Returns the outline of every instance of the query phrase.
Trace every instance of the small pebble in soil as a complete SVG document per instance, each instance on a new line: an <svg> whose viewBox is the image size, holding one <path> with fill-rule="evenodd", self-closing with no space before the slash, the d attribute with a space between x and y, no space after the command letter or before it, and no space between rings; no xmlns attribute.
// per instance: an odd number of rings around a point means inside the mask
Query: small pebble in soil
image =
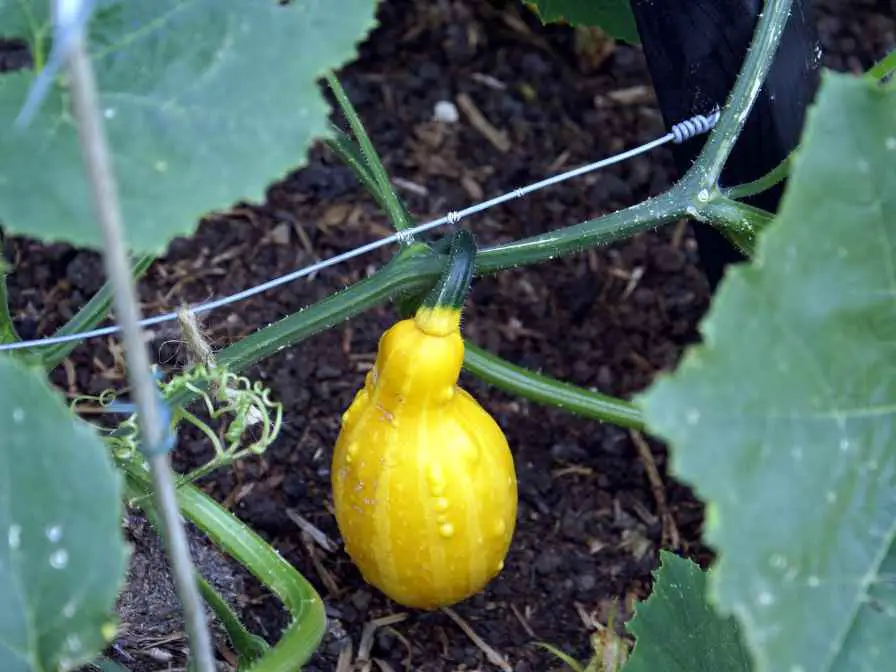
<svg viewBox="0 0 896 672"><path fill-rule="evenodd" d="M456 123L459 119L459 113L457 107L453 102L445 100L437 102L434 107L433 117L435 121L451 124Z"/></svg>
<svg viewBox="0 0 896 672"><path fill-rule="evenodd" d="M290 229L289 225L285 223L281 223L272 230L270 234L270 240L277 245L288 245L290 241Z"/></svg>

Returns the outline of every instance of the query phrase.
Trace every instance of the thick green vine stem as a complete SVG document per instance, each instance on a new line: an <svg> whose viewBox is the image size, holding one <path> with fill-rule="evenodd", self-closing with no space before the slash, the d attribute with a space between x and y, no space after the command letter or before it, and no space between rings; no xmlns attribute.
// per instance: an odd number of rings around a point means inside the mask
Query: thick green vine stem
<svg viewBox="0 0 896 672"><path fill-rule="evenodd" d="M714 224L736 245L747 258L752 257L757 236L774 217L771 213L751 205L734 200L723 195L718 190L714 190L698 214L698 219Z"/></svg>
<svg viewBox="0 0 896 672"><path fill-rule="evenodd" d="M323 637L327 623L323 602L311 584L256 533L207 495L194 486L187 484L177 489L177 502L184 517L193 523L227 554L245 567L283 602L293 619L276 644L259 660L248 668L245 672L293 672L305 664L315 652ZM138 459L121 464L125 475L128 496L142 508L151 500L152 490L148 475Z"/></svg>
<svg viewBox="0 0 896 672"><path fill-rule="evenodd" d="M641 412L634 404L590 391L514 365L466 341L465 346L464 369L494 387L542 404L556 407L587 418L635 429L643 429L643 420Z"/></svg>
<svg viewBox="0 0 896 672"><path fill-rule="evenodd" d="M683 180L696 197L704 190L715 190L724 167L742 131L750 112L758 97L772 63L790 14L793 0L765 0L764 7L756 26L752 43L716 127L712 131L695 163Z"/></svg>

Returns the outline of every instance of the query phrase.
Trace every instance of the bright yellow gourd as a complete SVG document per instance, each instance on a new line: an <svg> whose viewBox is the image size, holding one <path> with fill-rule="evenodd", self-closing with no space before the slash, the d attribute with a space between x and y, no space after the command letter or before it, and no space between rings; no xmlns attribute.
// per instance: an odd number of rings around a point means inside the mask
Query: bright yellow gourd
<svg viewBox="0 0 896 672"><path fill-rule="evenodd" d="M449 269L439 288L412 318L399 321L381 336L376 362L343 418L332 464L332 481L336 517L346 550L367 581L395 601L407 607L430 609L455 603L480 591L502 569L516 523L517 487L512 456L504 434L490 415L457 383L463 361L464 347L460 332L460 309L472 271L472 239L463 231L456 238Z"/></svg>

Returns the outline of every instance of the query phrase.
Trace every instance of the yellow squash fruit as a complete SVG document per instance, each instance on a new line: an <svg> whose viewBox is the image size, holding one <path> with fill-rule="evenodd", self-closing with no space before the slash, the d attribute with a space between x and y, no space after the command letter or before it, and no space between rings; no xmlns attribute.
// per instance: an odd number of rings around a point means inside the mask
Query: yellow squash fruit
<svg viewBox="0 0 896 672"><path fill-rule="evenodd" d="M516 523L517 489L513 460L506 438L496 422L458 383L465 348L460 333L460 311L472 271L472 240L465 231L456 235L450 265L440 285L412 318L399 321L381 336L375 365L344 416L332 463L332 481L336 518L347 552L368 582L405 607L428 609L454 604L480 591L502 569Z"/></svg>

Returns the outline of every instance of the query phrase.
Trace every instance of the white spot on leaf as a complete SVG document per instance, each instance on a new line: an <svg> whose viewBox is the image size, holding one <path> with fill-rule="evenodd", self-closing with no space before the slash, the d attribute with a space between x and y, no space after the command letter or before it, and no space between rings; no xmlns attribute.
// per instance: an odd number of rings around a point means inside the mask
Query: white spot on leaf
<svg viewBox="0 0 896 672"><path fill-rule="evenodd" d="M69 556L67 550L63 549L58 549L51 554L49 560L50 566L55 569L63 569L68 566Z"/></svg>
<svg viewBox="0 0 896 672"><path fill-rule="evenodd" d="M17 549L20 544L21 530L21 526L13 524L9 527L8 534L8 542L9 548L13 549Z"/></svg>

